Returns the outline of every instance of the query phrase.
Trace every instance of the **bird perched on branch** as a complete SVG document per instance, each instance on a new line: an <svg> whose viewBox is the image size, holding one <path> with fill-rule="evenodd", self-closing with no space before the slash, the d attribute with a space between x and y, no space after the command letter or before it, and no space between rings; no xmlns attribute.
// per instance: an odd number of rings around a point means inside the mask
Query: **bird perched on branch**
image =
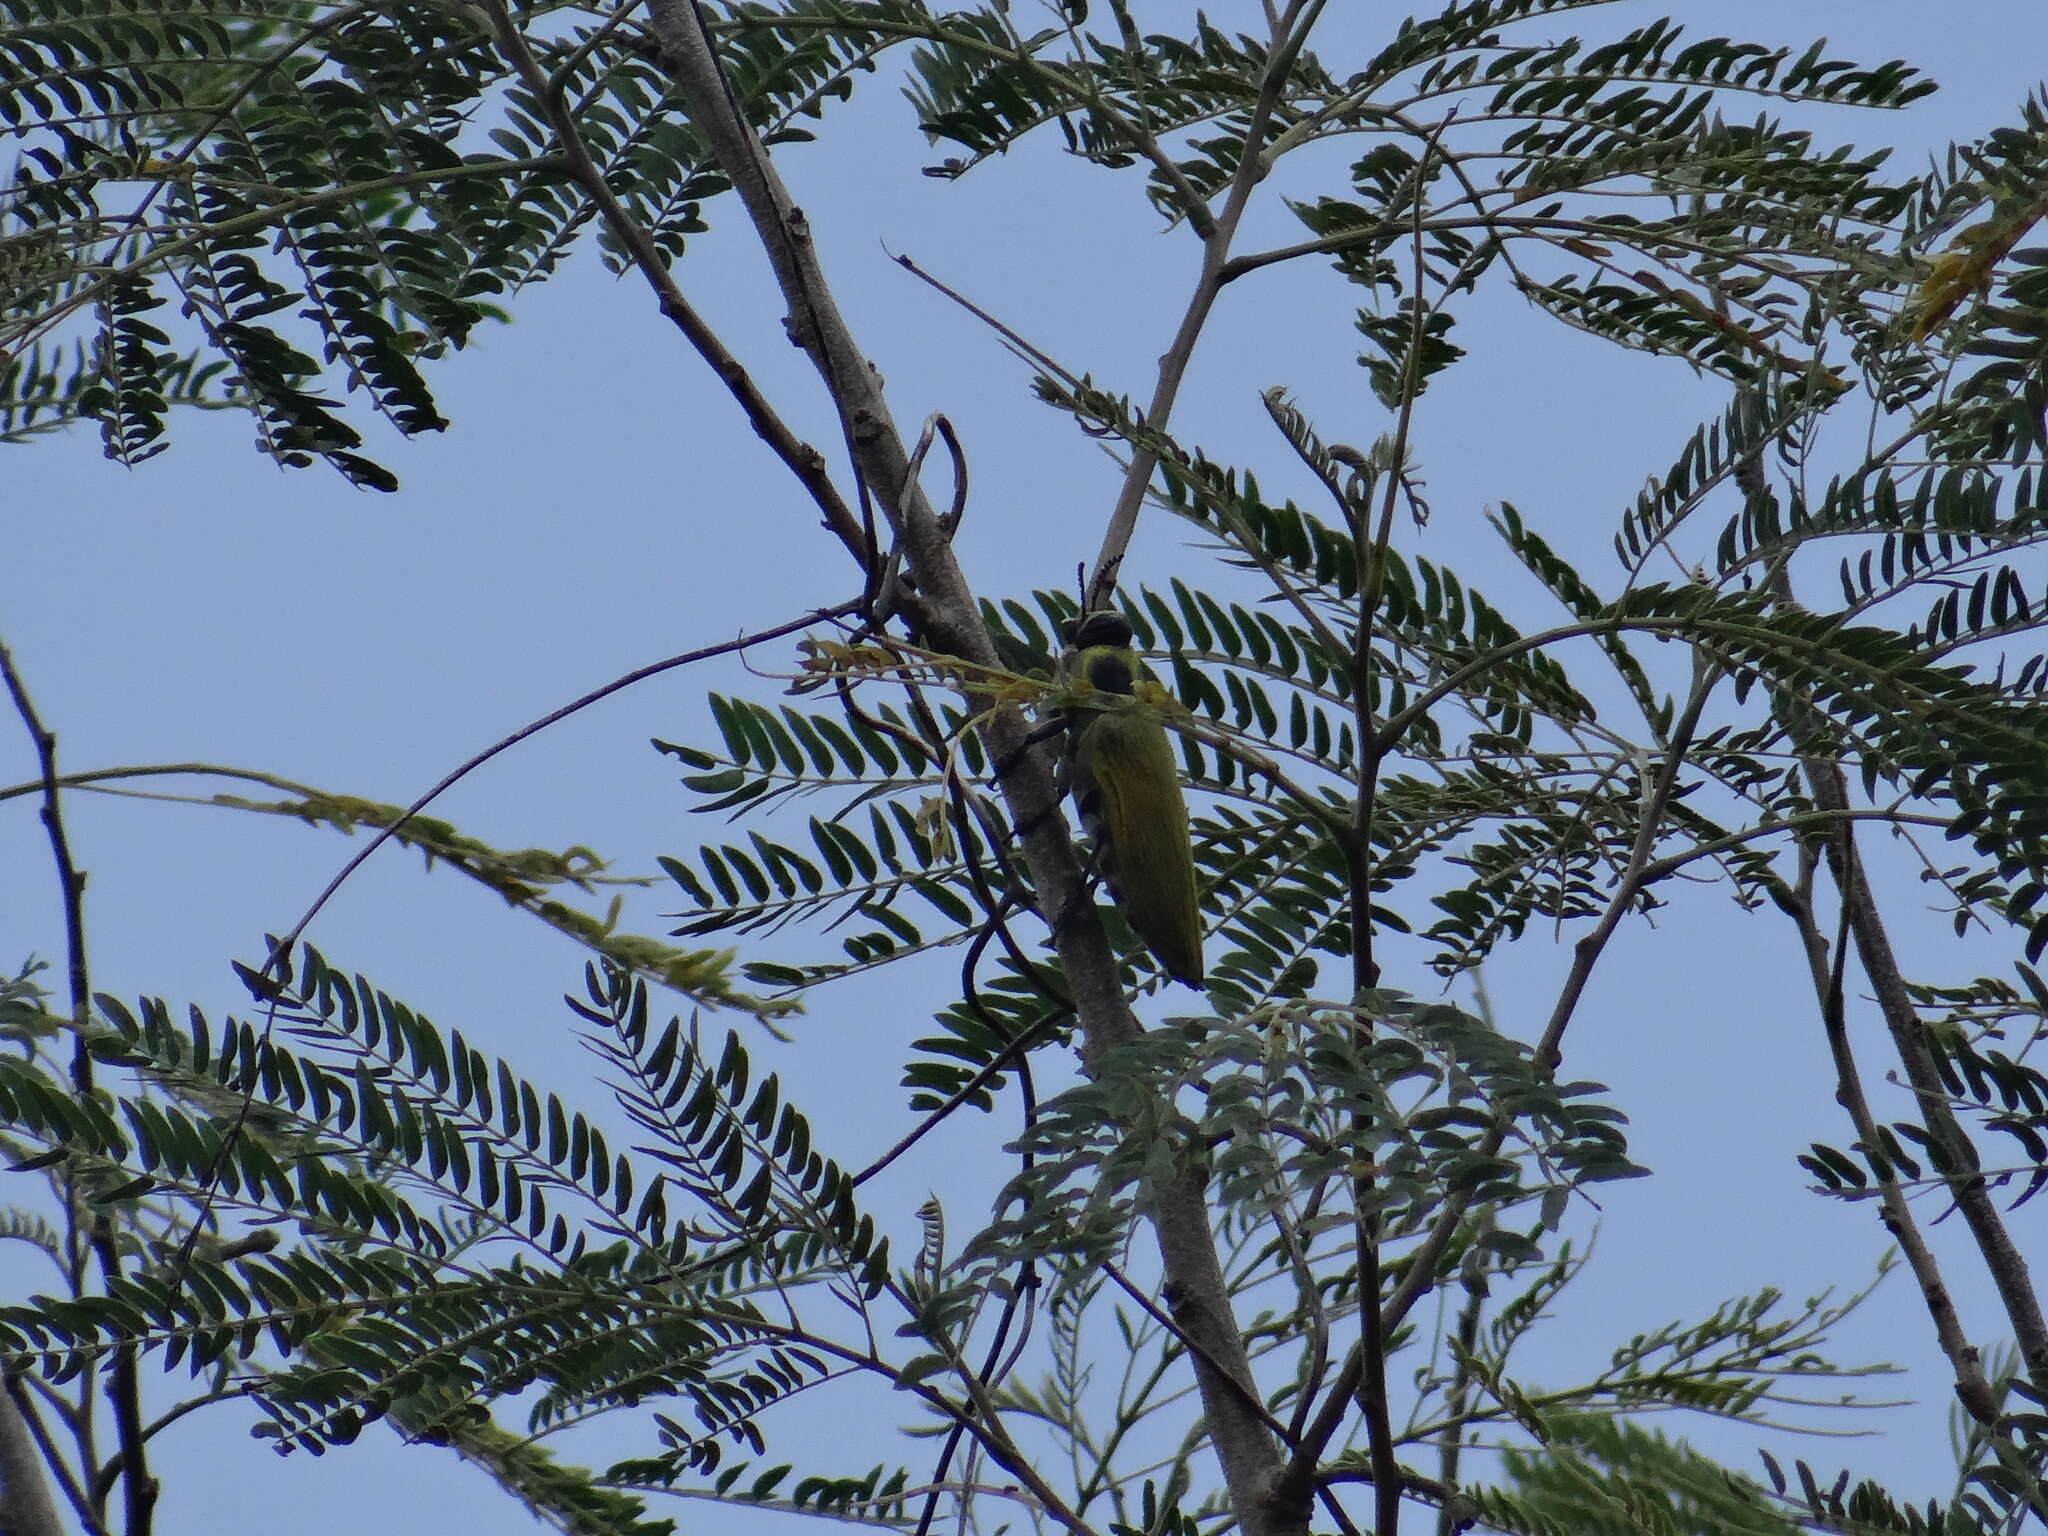
<svg viewBox="0 0 2048 1536"><path fill-rule="evenodd" d="M1202 931L1188 821L1176 759L1158 708L1144 694L1164 695L1157 684L1143 679L1130 624L1116 612L1087 613L1074 625L1060 669L1061 679L1081 700L1066 709L1068 784L1084 827L1094 841L1094 863L1127 920L1166 973L1195 989L1203 985Z"/></svg>

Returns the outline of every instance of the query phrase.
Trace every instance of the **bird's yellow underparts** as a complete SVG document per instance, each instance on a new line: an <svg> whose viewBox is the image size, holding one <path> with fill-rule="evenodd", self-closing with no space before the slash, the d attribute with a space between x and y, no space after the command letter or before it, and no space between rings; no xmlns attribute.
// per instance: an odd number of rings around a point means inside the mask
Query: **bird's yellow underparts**
<svg viewBox="0 0 2048 1536"><path fill-rule="evenodd" d="M1067 737L1070 788L1083 825L1095 843L1095 864L1125 917L1165 972L1192 988L1203 986L1202 931L1188 821L1175 754L1157 708L1143 696L1158 687L1142 677L1129 623L1114 612L1086 614L1076 626L1061 665L1062 681L1085 700L1068 708Z"/></svg>

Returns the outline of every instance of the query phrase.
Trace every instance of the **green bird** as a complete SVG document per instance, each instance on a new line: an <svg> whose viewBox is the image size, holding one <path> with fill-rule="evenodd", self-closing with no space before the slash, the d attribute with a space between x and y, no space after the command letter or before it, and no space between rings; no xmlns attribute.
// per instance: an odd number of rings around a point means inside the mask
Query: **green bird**
<svg viewBox="0 0 2048 1536"><path fill-rule="evenodd" d="M1175 755L1157 711L1136 695L1141 669L1129 623L1113 611L1084 614L1073 629L1060 671L1064 682L1108 696L1100 705L1077 705L1066 710L1068 784L1080 816L1095 845L1095 864L1128 921L1165 972L1197 990L1203 986L1202 931L1188 821Z"/></svg>

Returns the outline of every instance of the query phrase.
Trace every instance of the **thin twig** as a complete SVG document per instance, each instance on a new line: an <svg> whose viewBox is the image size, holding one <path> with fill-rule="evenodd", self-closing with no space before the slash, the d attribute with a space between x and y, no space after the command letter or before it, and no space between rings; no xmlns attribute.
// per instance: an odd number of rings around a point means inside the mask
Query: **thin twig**
<svg viewBox="0 0 2048 1536"><path fill-rule="evenodd" d="M1193 1338L1157 1303L1125 1275L1118 1264L1105 1260L1100 1265L1104 1274L1140 1307L1150 1319L1183 1346L1194 1359L1204 1358L1205 1345ZM1253 1389L1240 1384L1237 1394L1247 1409L1255 1413L1283 1444L1292 1444L1293 1437L1287 1425L1272 1414ZM1218 1361L1208 1360L1211 1369L1221 1369Z"/></svg>
<svg viewBox="0 0 2048 1536"><path fill-rule="evenodd" d="M1864 872L1853 825L1844 819L1825 847L1829 868L1840 895L1862 967L1869 981L1951 1194L1976 1244L2011 1325L2029 1378L2037 1388L2048 1389L2048 1326L2025 1259L2014 1242L1981 1171L1976 1145L1949 1105L1944 1084L1917 1007L1893 951L1880 908ZM1848 780L1841 763L1831 756L1802 757L1803 774L1816 806L1839 817L1850 809ZM1782 603L1793 602L1790 574L1782 562L1769 575L1765 588Z"/></svg>
<svg viewBox="0 0 2048 1536"><path fill-rule="evenodd" d="M1478 1332L1486 1298L1485 1287L1475 1275L1467 1278L1468 1293L1464 1305L1459 1310L1456 1327L1457 1354L1446 1399L1445 1426L1440 1437L1439 1476L1446 1490L1457 1490L1472 1380L1472 1361L1476 1350ZM1437 1536L1459 1536L1461 1525L1453 1502L1447 1499L1439 1508Z"/></svg>
<svg viewBox="0 0 2048 1536"><path fill-rule="evenodd" d="M852 1183L857 1186L868 1181L899 1159L959 1108L972 1100L1013 1062L1028 1053L1067 1012L1062 1010L1045 1017L1023 1030L972 1077L932 1111L911 1131L853 1176Z"/></svg>
<svg viewBox="0 0 2048 1536"><path fill-rule="evenodd" d="M1884 1225L1900 1249L1920 1291L1941 1348L1952 1367L1956 1397L1973 1419L1990 1428L1998 1423L1998 1399L1985 1376L1979 1352L1968 1340L1935 1256L1920 1229L1894 1169L1885 1154L1875 1118L1871 1110L1848 1033L1844 1003L1844 972L1849 946L1850 904L1844 899L1832 956L1807 903L1785 888L1774 892L1780 907L1794 920L1808 963L1837 1080L1836 1099L1849 1116L1865 1159L1877 1184Z"/></svg>
<svg viewBox="0 0 2048 1536"><path fill-rule="evenodd" d="M942 280L927 271L908 255L890 253L894 262L966 311L992 330L1022 359L1071 387L1078 388L1083 382L1080 376L1073 373L988 310Z"/></svg>
<svg viewBox="0 0 2048 1536"><path fill-rule="evenodd" d="M0 674L36 751L44 789L41 811L59 882L64 920L71 1023L74 1035L70 1078L80 1098L90 1098L95 1083L89 1045L92 1002L83 909L86 878L75 861L62 811L55 737L38 714L8 648L0 642ZM147 1463L137 1345L131 1342L114 1349L108 1387L124 1474L123 1489L124 1536L149 1536L158 1489ZM95 1206L89 1217L89 1242L105 1283L110 1285L121 1275L121 1259L110 1210ZM80 1195L75 1190L67 1203L70 1220L78 1220Z"/></svg>
<svg viewBox="0 0 2048 1536"><path fill-rule="evenodd" d="M619 692L662 673L740 651L858 611L858 598L812 611L796 619L726 641L684 652L627 672L532 721L476 753L448 773L404 809L399 818L383 828L328 883L277 946L287 952L342 885L384 843L455 784L492 759L567 718Z"/></svg>
<svg viewBox="0 0 2048 1536"><path fill-rule="evenodd" d="M822 453L796 436L756 386L749 373L684 296L653 237L625 208L586 147L562 95L563 83L544 72L501 0L487 0L487 7L501 52L543 109L561 145L569 173L587 195L655 293L663 311L718 376L758 434L813 499L827 527L857 557L864 554L860 522L831 482Z"/></svg>
<svg viewBox="0 0 2048 1536"><path fill-rule="evenodd" d="M1415 170L1413 232L1412 322L1397 421L1386 468L1386 486L1376 527L1365 527L1362 508L1350 519L1356 568L1357 614L1349 671L1357 754L1355 812L1344 848L1347 870L1353 994L1361 994L1378 985L1380 969L1375 958L1372 904L1372 837L1381 772L1386 761L1374 717L1373 648L1395 516L1419 390L1426 314L1423 296L1425 270L1421 229L1434 135L1426 145ZM1361 1330L1358 1352L1360 1394L1374 1479L1375 1528L1379 1536L1397 1536L1401 1515L1401 1472L1395 1453L1386 1378L1387 1332L1383 1313L1376 1169L1363 1154L1352 1176ZM1355 1121L1361 1147L1374 1131L1371 1110L1359 1110ZM1290 1466L1292 1478L1307 1477L1321 1446L1305 1461L1298 1452ZM1361 1012L1357 1027L1369 1036L1373 1021ZM1319 1428L1338 1399L1332 1393Z"/></svg>
<svg viewBox="0 0 2048 1536"><path fill-rule="evenodd" d="M673 656L626 673L531 722L469 757L418 797L344 864L266 957L265 972L287 965L293 947L340 888L376 851L457 782L497 756L568 717L650 677L797 632L819 622L857 612L862 600L852 599L767 629ZM235 1148L253 1108L255 1085L252 1081L243 1095L234 1120L224 1132L210 1168L208 1186ZM182 1277L210 1216L210 1193L179 1252L175 1275ZM275 1022L278 999L267 999L262 1038L267 1041Z"/></svg>
<svg viewBox="0 0 2048 1536"><path fill-rule="evenodd" d="M1101 1267L1106 1275L1140 1306L1147 1316L1184 1347L1193 1359L1203 1359L1203 1346L1127 1277L1117 1265L1105 1261ZM1293 1449L1297 1443L1291 1429L1271 1413L1252 1388L1240 1383L1237 1389L1241 1401L1249 1411L1256 1413L1282 1444ZM1317 1492L1327 1512L1346 1536L1360 1536L1348 1514L1325 1488ZM1217 1369L1219 1364L1211 1359L1210 1368Z"/></svg>
<svg viewBox="0 0 2048 1536"><path fill-rule="evenodd" d="M993 1392L1015 1360L1014 1353L1006 1363L1005 1350L1011 1328L1018 1317L1021 1303L1038 1284L1032 1261L1024 1260L1004 1300L995 1333L978 1376L985 1392ZM966 1423L957 1419L951 1427L931 1480L932 1484L913 1536L928 1536L953 1458L966 1431ZM1026 1093L1025 1128L1028 1133L1035 1109L1033 1096ZM1024 1335L1029 1336L1029 1314L1027 1309Z"/></svg>
<svg viewBox="0 0 2048 1536"><path fill-rule="evenodd" d="M1285 12L1277 19L1261 88L1245 123L1238 162L1213 225L1203 240L1203 256L1197 279L1171 343L1161 358L1144 421L1162 431L1169 422L1196 347L1223 286L1230 250L1254 190L1269 170L1262 148L1293 66L1320 11L1322 0L1291 0ZM1108 607L1159 457L1148 448L1139 447L1133 453L1086 585L1085 607L1091 610Z"/></svg>
<svg viewBox="0 0 2048 1536"><path fill-rule="evenodd" d="M1427 314L1422 293L1425 270L1421 228L1429 164L1448 119L1425 145L1414 174L1412 321L1399 410L1385 468L1386 486L1378 519L1369 534L1359 514L1352 515L1358 613L1351 669L1354 726L1358 747L1358 793L1352 844L1348 850L1355 990L1376 986L1380 970L1373 957L1370 900L1371 834L1381 770L1387 757L1372 714L1373 637L1385 582L1393 525L1421 381L1420 370Z"/></svg>

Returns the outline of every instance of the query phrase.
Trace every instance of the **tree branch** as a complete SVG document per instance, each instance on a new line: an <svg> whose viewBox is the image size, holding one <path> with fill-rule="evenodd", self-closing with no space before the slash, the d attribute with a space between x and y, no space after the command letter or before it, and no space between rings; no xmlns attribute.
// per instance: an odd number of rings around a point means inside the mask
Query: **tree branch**
<svg viewBox="0 0 2048 1536"><path fill-rule="evenodd" d="M1931 1046L1890 942L1880 909L1864 874L1850 809L1849 782L1840 762L1832 757L1801 756L1802 772L1816 807L1842 819L1824 847L1829 869L1841 895L1845 921L1937 1155L1937 1166L1976 1243L2012 1327L2028 1376L2037 1388L2048 1390L2048 1327L2025 1260L2014 1243L1984 1179L1975 1145L1951 1109ZM1782 604L1794 602L1790 575L1783 560L1768 575L1765 588ZM1764 494L1762 467L1753 460L1738 468L1737 481L1749 498ZM1967 1362L1951 1353L1965 1407L1975 1416L1984 1403L1961 1373ZM1795 726L1805 709L1791 704ZM1943 1323L1934 1315L1938 1336Z"/></svg>
<svg viewBox="0 0 2048 1536"><path fill-rule="evenodd" d="M1272 48L1261 90L1245 125L1238 162L1220 211L1203 237L1203 256L1196 283L1170 345L1159 361L1153 393L1144 417L1149 426L1163 430L1170 419L1197 344L1224 283L1231 247L1253 191L1270 169L1260 152L1294 62L1320 12L1322 0L1293 0L1274 22ZM1133 453L1086 587L1086 608L1106 607L1118 584L1119 573L1159 459L1154 451L1140 446Z"/></svg>
<svg viewBox="0 0 2048 1536"><path fill-rule="evenodd" d="M92 1005L83 910L86 878L74 858L62 812L55 738L37 713L8 648L0 642L0 674L36 751L44 789L41 812L59 881L64 918L71 1022L74 1033L71 1079L80 1098L90 1098L94 1086L93 1061L87 1047ZM130 1342L114 1349L108 1387L121 1460L125 1536L149 1536L159 1486L148 1470L137 1346ZM104 1281L110 1284L120 1275L121 1259L110 1210L96 1206L88 1217L88 1241ZM67 1204L71 1221L79 1220L79 1196L74 1192Z"/></svg>
<svg viewBox="0 0 2048 1536"><path fill-rule="evenodd" d="M683 295L650 233L625 209L587 149L564 100L562 80L546 75L500 0L489 0L488 10L502 55L536 98L562 146L569 174L585 192L656 294L663 311L718 376L758 434L811 497L823 516L824 526L863 561L872 557L861 523L832 484L821 452L797 437L759 391L746 369Z"/></svg>
<svg viewBox="0 0 2048 1536"><path fill-rule="evenodd" d="M1780 906L1795 922L1809 968L1837 1078L1836 1098L1849 1117L1877 1185L1885 1226L1907 1261L1936 1332L1938 1343L1953 1369L1955 1395L1972 1418L1990 1428L1998 1423L1998 1401L1985 1376L1978 1351L1967 1339L1935 1256L1919 1227L1893 1169L1884 1158L1876 1121L1869 1104L1847 1030L1843 992L1843 975L1851 913L1848 903L1843 904L1842 925L1830 957L1830 946L1816 924L1809 904L1788 888L1774 893Z"/></svg>
<svg viewBox="0 0 2048 1536"><path fill-rule="evenodd" d="M65 1536L65 1528L50 1497L45 1466L61 1478L77 1514L89 1533L104 1536L87 1502L68 1473L55 1447L32 1416L32 1408L22 1395L19 1380L10 1374L0 1395L0 1527L10 1536Z"/></svg>
<svg viewBox="0 0 2048 1536"><path fill-rule="evenodd" d="M859 474L878 499L916 580L906 614L927 642L974 666L993 668L998 658L942 523L909 470L909 458L874 369L858 348L824 280L809 226L738 107L699 9L688 0L650 0L650 23L692 119L745 205L783 293L791 335L814 361L840 414ZM1240 1394L1255 1387L1214 1244L1200 1170L1188 1167L1156 1180L1148 1194L1174 1321L1207 1352L1194 1358L1196 1378L1234 1508L1246 1536L1296 1536L1306 1530L1305 1515L1281 1518L1265 1498L1281 1463L1276 1442L1258 1415L1247 1411ZM1053 916L1053 941L1065 968L1082 1028L1084 1063L1092 1069L1108 1051L1141 1032L1123 992L1118 964L1089 900L1044 754L1028 742L1028 723L1017 707L976 700L991 760L1016 763L1000 784L1041 910Z"/></svg>
<svg viewBox="0 0 2048 1536"><path fill-rule="evenodd" d="M1841 893L1857 953L1934 1146L1938 1148L1945 1185L1970 1229L2013 1330L2031 1382L2048 1390L2048 1329L2026 1260L2014 1242L1983 1177L1975 1145L1951 1109L1936 1061L1862 866L1852 824L1845 820L1827 846L1828 865ZM1848 810L1848 783L1838 762L1810 758L1805 765L1809 788L1820 808L1840 814Z"/></svg>

